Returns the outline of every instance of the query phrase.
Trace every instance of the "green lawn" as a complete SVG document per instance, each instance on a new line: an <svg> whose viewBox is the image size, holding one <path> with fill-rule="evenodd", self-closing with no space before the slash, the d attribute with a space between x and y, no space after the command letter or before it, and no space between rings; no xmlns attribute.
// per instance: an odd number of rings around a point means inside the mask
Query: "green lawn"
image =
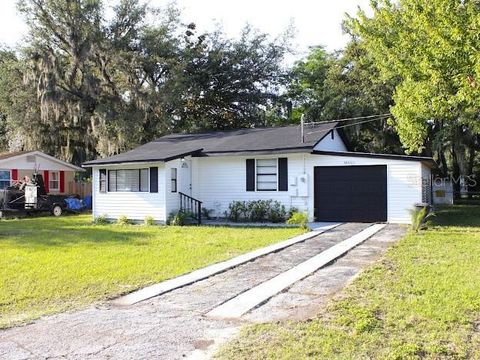
<svg viewBox="0 0 480 360"><path fill-rule="evenodd" d="M222 349L218 356L228 359L300 359L304 358L327 359L480 359L480 206L456 206L439 211L435 226L418 234L410 233L388 252L384 260L370 268L357 279L313 321L281 323L251 326L245 329L238 338Z"/></svg>
<svg viewBox="0 0 480 360"><path fill-rule="evenodd" d="M221 227L170 227L137 225L121 226L113 225L93 226L89 215L56 218L48 217L0 221L0 327L6 327L47 314L80 307L96 301L108 299L152 283L164 280L272 243L289 238L302 232L298 229L233 228Z"/></svg>

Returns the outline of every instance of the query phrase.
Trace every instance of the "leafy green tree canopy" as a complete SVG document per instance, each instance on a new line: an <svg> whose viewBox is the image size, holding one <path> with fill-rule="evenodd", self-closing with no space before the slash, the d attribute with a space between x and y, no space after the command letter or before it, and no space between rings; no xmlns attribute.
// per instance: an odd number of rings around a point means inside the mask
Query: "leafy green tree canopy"
<svg viewBox="0 0 480 360"><path fill-rule="evenodd" d="M354 40L347 44L344 50L333 53L328 53L321 47L314 48L306 59L296 63L292 72L292 81L288 91L293 104L293 118L298 122L301 114L305 114L307 121L318 121L368 116L388 113L390 107L393 103L392 97L395 86L394 80L384 80L379 76L379 72L368 53L363 47L361 42ZM343 124L348 126L343 129L348 133L352 148L359 151L376 152L403 153L395 128L387 123L386 119L373 119L367 123L356 125L354 120Z"/></svg>
<svg viewBox="0 0 480 360"><path fill-rule="evenodd" d="M351 18L346 22L349 29L361 40L384 79L397 79L398 83L394 96L395 104L391 109L402 144L411 152L422 152L432 126L445 133L440 140L452 139L458 128L475 133L480 132L480 125L478 121L480 93L480 3L475 0L379 0L371 2L374 15L370 17L361 10L356 18Z"/></svg>

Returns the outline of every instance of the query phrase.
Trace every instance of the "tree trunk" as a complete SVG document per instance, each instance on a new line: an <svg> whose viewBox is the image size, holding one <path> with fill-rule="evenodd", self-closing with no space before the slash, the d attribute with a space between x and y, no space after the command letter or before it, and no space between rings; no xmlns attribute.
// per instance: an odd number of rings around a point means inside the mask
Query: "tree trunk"
<svg viewBox="0 0 480 360"><path fill-rule="evenodd" d="M443 148L441 148L438 153L439 158L440 162L440 176L446 177L448 174L448 164L445 156L445 152Z"/></svg>
<svg viewBox="0 0 480 360"><path fill-rule="evenodd" d="M465 174L467 177L467 184L471 183L468 181L469 177L473 175L473 172L475 157L476 152L474 147L471 143L468 150L469 155L467 169L467 173ZM468 198L472 200L473 195L472 191L475 189L471 188L470 189L470 185L468 185Z"/></svg>
<svg viewBox="0 0 480 360"><path fill-rule="evenodd" d="M457 147L453 141L452 143L452 157L453 161L452 168L452 183L454 195L454 198L460 198L460 168L457 156L458 156L458 151Z"/></svg>

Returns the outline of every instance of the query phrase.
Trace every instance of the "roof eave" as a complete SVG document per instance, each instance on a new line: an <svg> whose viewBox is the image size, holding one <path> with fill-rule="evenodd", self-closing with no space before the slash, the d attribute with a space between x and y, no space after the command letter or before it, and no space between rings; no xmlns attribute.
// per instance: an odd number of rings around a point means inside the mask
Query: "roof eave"
<svg viewBox="0 0 480 360"><path fill-rule="evenodd" d="M316 140L315 144L313 146L314 149L329 133L337 128L338 124L338 122L336 123L332 123L333 125L332 127L327 130L328 129L323 130L319 130L319 131L323 131L324 133L320 138Z"/></svg>
<svg viewBox="0 0 480 360"><path fill-rule="evenodd" d="M385 154L370 153L350 152L343 152L327 151L315 150L310 153L316 155L346 156L356 157L377 158L381 158L394 160L415 161L425 163L423 164L433 167L437 165L433 158L428 157L412 156L405 155Z"/></svg>
<svg viewBox="0 0 480 360"><path fill-rule="evenodd" d="M60 163L67 167L68 167L75 171L81 172L85 172L86 170L82 168L64 161L44 153L40 151L35 151L33 152L42 157L46 157L48 159L52 161L57 161L55 162Z"/></svg>
<svg viewBox="0 0 480 360"><path fill-rule="evenodd" d="M179 154L168 157L162 158L140 159L134 160L102 161L98 162L96 160L88 162L82 164L82 167L87 167L85 168L96 166L110 165L129 164L139 164L143 163L162 162L166 162L174 160L180 158L198 153L204 149L199 149Z"/></svg>
<svg viewBox="0 0 480 360"><path fill-rule="evenodd" d="M0 162L13 160L19 157L25 156L31 154L37 155L41 157L47 158L47 159L61 164L66 167L71 169L72 171L85 172L85 169L82 168L64 161L49 155L38 150L33 150L31 151L27 151L20 153L22 154L17 154L10 157L7 157L0 159Z"/></svg>
<svg viewBox="0 0 480 360"><path fill-rule="evenodd" d="M249 150L251 149L236 150L224 151L207 151L202 153L197 156L202 157L227 156L253 155L263 155L283 153L309 153L314 148L310 145L306 146L282 148L262 149Z"/></svg>

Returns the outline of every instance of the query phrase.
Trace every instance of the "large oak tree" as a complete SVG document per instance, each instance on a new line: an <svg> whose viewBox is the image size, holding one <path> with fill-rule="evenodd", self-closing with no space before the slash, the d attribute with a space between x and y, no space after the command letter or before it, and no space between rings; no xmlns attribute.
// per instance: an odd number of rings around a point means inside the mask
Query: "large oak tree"
<svg viewBox="0 0 480 360"><path fill-rule="evenodd" d="M26 19L29 29L27 40L16 55L8 51L0 56L0 111L1 117L0 136L5 132L11 149L39 149L78 164L88 159L120 152L169 132L200 131L265 125L268 120L267 113L280 102L279 91L286 79L283 58L288 49L288 36L272 40L267 36L246 26L241 38L237 40L227 39L221 30L211 33L197 33L195 24L183 24L179 19L180 14L175 8L153 9L137 0L122 0L113 10L113 16L106 20L106 3L101 0L28 0L19 2L19 9Z"/></svg>

